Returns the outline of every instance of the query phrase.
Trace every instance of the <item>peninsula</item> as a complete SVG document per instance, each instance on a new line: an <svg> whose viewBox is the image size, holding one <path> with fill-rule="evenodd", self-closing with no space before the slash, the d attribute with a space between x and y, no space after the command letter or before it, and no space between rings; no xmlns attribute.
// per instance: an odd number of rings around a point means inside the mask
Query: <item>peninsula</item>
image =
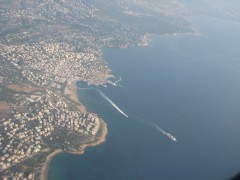
<svg viewBox="0 0 240 180"><path fill-rule="evenodd" d="M47 174L49 163L54 155L63 151L71 153L82 154L87 146L94 146L104 142L107 134L107 125L97 114L88 112L82 103L78 100L76 82L83 81L95 86L110 84L116 84L110 80L113 76L111 70L103 59L102 48L107 47L124 48L132 46L147 46L149 42L147 34L156 34L192 32L186 20L180 17L178 12L183 10L174 7L171 11L166 11L164 7L171 7L167 4L159 4L145 3L141 1L114 1L100 0L95 1L73 0L66 1L62 0L12 0L0 1L0 120L0 179L47 179ZM117 9L114 13L110 9ZM139 9L146 9L140 13ZM156 14L162 18L155 18Z"/></svg>

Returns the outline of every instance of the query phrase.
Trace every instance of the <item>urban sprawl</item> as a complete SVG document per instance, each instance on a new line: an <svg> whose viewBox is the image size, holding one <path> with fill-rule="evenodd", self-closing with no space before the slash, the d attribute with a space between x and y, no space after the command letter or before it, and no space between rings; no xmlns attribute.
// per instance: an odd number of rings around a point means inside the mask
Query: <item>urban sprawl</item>
<svg viewBox="0 0 240 180"><path fill-rule="evenodd" d="M185 32L188 27L185 21L171 12L165 11L163 6L155 7L149 6L144 13L137 12L142 8L130 9L123 2L102 0L89 2L81 0L72 0L68 1L62 0L24 0L18 0L0 1L0 103L0 179L41 179L43 165L49 155L58 149L68 152L80 152L82 145L90 144L98 141L105 123L97 114L87 112L84 107L78 100L76 82L82 81L95 86L111 84L114 77L103 58L102 47L110 47L125 48L131 46L148 46L148 33L160 33L173 32L173 28L179 32ZM152 15L146 15L152 11L154 15L158 14L162 16L161 20L157 19ZM128 6L146 6L140 1ZM144 18L150 19L145 24L141 24ZM179 24L166 23L166 19ZM118 9L113 13L112 8ZM161 29L163 24L167 28Z"/></svg>

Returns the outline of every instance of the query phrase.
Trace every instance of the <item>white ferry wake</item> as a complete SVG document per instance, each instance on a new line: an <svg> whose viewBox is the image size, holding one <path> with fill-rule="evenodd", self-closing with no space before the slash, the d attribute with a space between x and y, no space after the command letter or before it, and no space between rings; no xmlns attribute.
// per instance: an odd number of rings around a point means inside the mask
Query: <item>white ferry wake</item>
<svg viewBox="0 0 240 180"><path fill-rule="evenodd" d="M123 112L113 101L109 98L101 91L97 89L96 89L102 97L106 100L118 111L127 118L128 118L128 115Z"/></svg>

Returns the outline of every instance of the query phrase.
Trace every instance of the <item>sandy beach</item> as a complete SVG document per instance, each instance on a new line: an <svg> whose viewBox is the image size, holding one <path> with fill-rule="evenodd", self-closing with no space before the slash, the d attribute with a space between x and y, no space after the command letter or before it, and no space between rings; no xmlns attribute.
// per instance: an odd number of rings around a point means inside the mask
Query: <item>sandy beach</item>
<svg viewBox="0 0 240 180"><path fill-rule="evenodd" d="M102 120L100 120L101 122L100 129L99 129L101 132L99 136L97 138L95 142L81 145L79 149L80 149L79 151L75 152L68 152L68 153L81 155L82 154L84 153L86 148L96 146L106 141L106 137L107 133L108 132L106 123ZM42 171L40 176L40 180L47 180L48 176L48 172L50 163L53 157L59 153L64 151L60 149L56 149L56 150L52 152L52 153L48 155L45 162L42 167Z"/></svg>
<svg viewBox="0 0 240 180"><path fill-rule="evenodd" d="M65 96L66 95L69 95L70 99L74 101L74 103L75 101L77 105L76 106L80 112L86 113L87 111L84 105L80 102L78 98L77 89L78 89L76 83L72 83L74 84L67 85L67 86L64 91Z"/></svg>
<svg viewBox="0 0 240 180"><path fill-rule="evenodd" d="M79 151L75 152L68 152L68 153L81 155L82 154L84 153L86 148L88 147L92 147L100 144L106 141L107 129L107 125L104 121L100 119L100 125L99 129L100 133L100 135L98 131L98 136L97 134L96 138L95 142L83 144L79 146ZM77 103L77 108L78 108L80 112L86 113L87 111L84 105L80 103L79 98L78 100L77 89L76 83L73 84L68 84L64 91L65 96L66 95L69 95L70 99ZM51 161L54 156L61 152L63 152L64 151L60 149L56 149L50 154L46 157L46 160L42 167L42 171L40 176L40 180L47 180L48 176L48 172L49 166Z"/></svg>
<svg viewBox="0 0 240 180"><path fill-rule="evenodd" d="M42 168L42 171L40 176L40 180L46 180L47 178L48 173L49 165L53 157L57 154L63 151L60 149L56 149L56 150L52 152L52 153L48 155L44 164Z"/></svg>

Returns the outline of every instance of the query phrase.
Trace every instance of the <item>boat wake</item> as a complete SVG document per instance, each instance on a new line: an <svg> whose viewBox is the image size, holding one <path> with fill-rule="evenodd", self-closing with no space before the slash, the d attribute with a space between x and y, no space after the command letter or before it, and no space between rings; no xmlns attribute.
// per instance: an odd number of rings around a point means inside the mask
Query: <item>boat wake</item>
<svg viewBox="0 0 240 180"><path fill-rule="evenodd" d="M122 79L120 76L119 79L114 82L110 81L112 80L108 80L105 82L113 86L118 87L122 87L122 86L118 84Z"/></svg>
<svg viewBox="0 0 240 180"><path fill-rule="evenodd" d="M166 136L170 139L175 142L177 142L177 140L174 136L169 133L165 131L155 124L151 123L152 126L160 132Z"/></svg>
<svg viewBox="0 0 240 180"><path fill-rule="evenodd" d="M119 82L122 80L121 76L118 80L113 83L114 86L119 86L118 83Z"/></svg>
<svg viewBox="0 0 240 180"><path fill-rule="evenodd" d="M96 89L103 98L107 101L118 111L127 118L128 118L128 115L123 112L113 101L109 98L101 91L97 89Z"/></svg>

